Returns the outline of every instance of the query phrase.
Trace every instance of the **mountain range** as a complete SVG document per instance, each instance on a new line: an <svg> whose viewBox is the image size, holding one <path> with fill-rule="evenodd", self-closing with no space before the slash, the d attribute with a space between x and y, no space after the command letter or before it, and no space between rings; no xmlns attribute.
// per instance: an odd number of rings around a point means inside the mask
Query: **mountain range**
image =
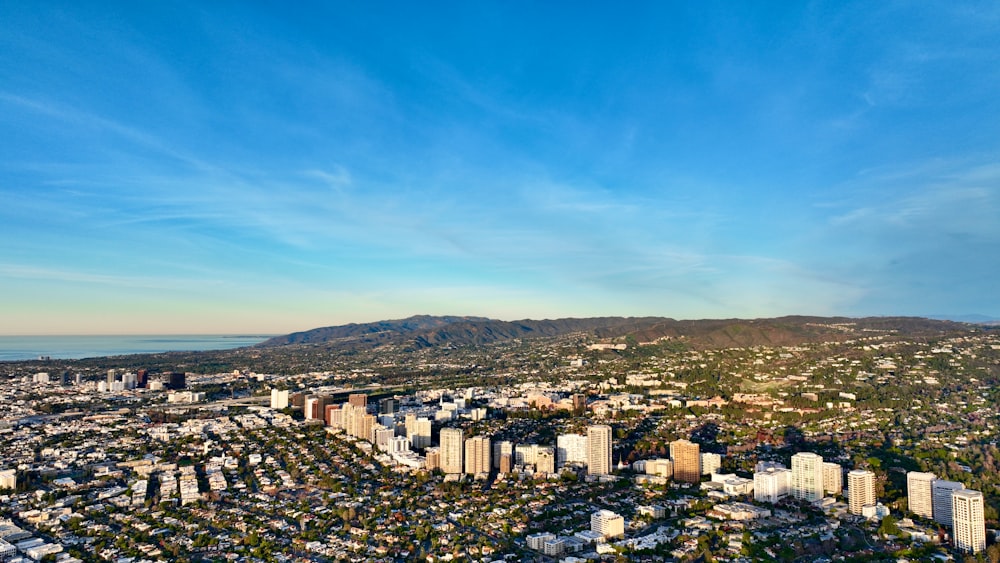
<svg viewBox="0 0 1000 563"><path fill-rule="evenodd" d="M521 339L567 336L577 334L599 340L630 339L639 342L650 342L662 339L679 339L691 348L718 348L766 345L785 346L824 341L840 341L856 338L872 331L891 331L902 336L933 336L951 332L970 330L970 325L951 321L913 317L870 317L860 318L793 316L765 319L678 320L660 317L610 317L504 321L475 316L440 316L418 315L403 319L317 328L272 338L257 346L266 347L304 345L343 350L373 349L382 346L399 346L416 349L447 345L457 346L478 345Z"/></svg>

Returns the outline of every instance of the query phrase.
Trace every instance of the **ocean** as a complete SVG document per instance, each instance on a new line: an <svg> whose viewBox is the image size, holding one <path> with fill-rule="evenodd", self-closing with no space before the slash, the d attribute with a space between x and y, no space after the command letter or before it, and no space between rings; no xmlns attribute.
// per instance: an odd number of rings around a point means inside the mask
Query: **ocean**
<svg viewBox="0 0 1000 563"><path fill-rule="evenodd" d="M132 354L155 353L174 351L197 351L230 349L256 344L268 339L269 335L102 335L88 335L86 336L0 336L0 361L13 361L32 360L47 356L53 359L75 359Z"/></svg>

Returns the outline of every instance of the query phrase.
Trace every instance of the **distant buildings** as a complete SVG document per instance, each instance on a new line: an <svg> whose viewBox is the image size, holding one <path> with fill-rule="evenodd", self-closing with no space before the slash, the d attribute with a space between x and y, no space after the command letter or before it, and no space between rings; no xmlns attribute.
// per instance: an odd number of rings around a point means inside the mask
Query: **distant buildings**
<svg viewBox="0 0 1000 563"><path fill-rule="evenodd" d="M700 471L701 475L710 475L718 472L721 468L722 457L720 454L708 452L704 452L700 454Z"/></svg>
<svg viewBox="0 0 1000 563"><path fill-rule="evenodd" d="M562 434L557 437L556 454L556 459L557 467L562 467L567 464L574 463L587 463L588 459L588 447L587 436L578 434Z"/></svg>
<svg viewBox="0 0 1000 563"><path fill-rule="evenodd" d="M926 518L933 518L933 505L932 484L936 478L935 473L923 472L911 472L907 472L907 479L908 509L916 515Z"/></svg>
<svg viewBox="0 0 1000 563"><path fill-rule="evenodd" d="M856 469L849 472L847 477L848 481L849 509L850 514L861 515L865 506L872 506L876 503L874 482L875 476L873 472L865 470Z"/></svg>
<svg viewBox="0 0 1000 563"><path fill-rule="evenodd" d="M791 470L792 474L791 493L797 499L813 502L823 498L824 492L823 458L817 454L808 452L801 452L791 456Z"/></svg>
<svg viewBox="0 0 1000 563"><path fill-rule="evenodd" d="M588 474L598 476L611 474L612 470L612 430L610 426L604 425L593 425L588 427L587 440L588 440L587 451Z"/></svg>
<svg viewBox="0 0 1000 563"><path fill-rule="evenodd" d="M701 469L700 465L701 459L699 445L686 440L682 439L671 442L670 447L671 456L673 464L673 477L675 481L699 484L701 477Z"/></svg>
<svg viewBox="0 0 1000 563"><path fill-rule="evenodd" d="M984 498L982 492L971 490L956 490L951 494L954 545L957 550L968 553L978 553L983 551L986 547L984 512Z"/></svg>

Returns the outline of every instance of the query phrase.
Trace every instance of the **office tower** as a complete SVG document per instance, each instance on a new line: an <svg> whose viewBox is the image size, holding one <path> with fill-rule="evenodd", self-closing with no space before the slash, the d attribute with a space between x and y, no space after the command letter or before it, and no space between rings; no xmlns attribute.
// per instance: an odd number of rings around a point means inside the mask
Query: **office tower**
<svg viewBox="0 0 1000 563"><path fill-rule="evenodd" d="M316 396L308 396L304 403L303 412L305 420L311 420L320 418L319 403L319 398Z"/></svg>
<svg viewBox="0 0 1000 563"><path fill-rule="evenodd" d="M952 514L954 545L957 550L967 553L978 553L984 551L986 547L984 512L984 495L979 491L965 489L952 491Z"/></svg>
<svg viewBox="0 0 1000 563"><path fill-rule="evenodd" d="M328 404L325 409L324 420L327 426L335 428L343 428L343 413L340 405L332 404Z"/></svg>
<svg viewBox="0 0 1000 563"><path fill-rule="evenodd" d="M943 525L948 526L952 526L952 493L961 490L965 488L962 483L951 481L936 479L931 484L932 492L933 514L934 520Z"/></svg>
<svg viewBox="0 0 1000 563"><path fill-rule="evenodd" d="M491 468L491 439L487 436L475 436L465 440L465 473L472 474L489 473Z"/></svg>
<svg viewBox="0 0 1000 563"><path fill-rule="evenodd" d="M849 511L853 514L858 515L862 514L863 507L871 505L874 506L876 501L875 496L875 476L873 472L865 470L856 469L849 472L847 477L848 483Z"/></svg>
<svg viewBox="0 0 1000 563"><path fill-rule="evenodd" d="M578 434L564 434L557 437L557 442L556 457L557 467L561 467L570 463L587 463L588 447L587 440L587 436Z"/></svg>
<svg viewBox="0 0 1000 563"><path fill-rule="evenodd" d="M909 511L919 516L926 518L933 518L933 507L932 484L936 478L935 474L927 472L914 472L912 471L907 473L907 483L908 505Z"/></svg>
<svg viewBox="0 0 1000 563"><path fill-rule="evenodd" d="M462 430L457 428L443 428L440 433L440 462L441 468L445 473L452 474L459 474L463 472L463 451L464 443Z"/></svg>
<svg viewBox="0 0 1000 563"><path fill-rule="evenodd" d="M360 393L353 393L348 395L348 401L352 406L363 408L367 408L367 395Z"/></svg>
<svg viewBox="0 0 1000 563"><path fill-rule="evenodd" d="M186 388L186 377L185 373L181 372L171 372L169 375L169 388L172 390L178 390Z"/></svg>
<svg viewBox="0 0 1000 563"><path fill-rule="evenodd" d="M577 393L572 395L572 400L574 412L581 413L586 409L587 396L581 393Z"/></svg>
<svg viewBox="0 0 1000 563"><path fill-rule="evenodd" d="M110 390L113 384L117 379L117 373L115 369L109 369L107 372L107 385Z"/></svg>
<svg viewBox="0 0 1000 563"><path fill-rule="evenodd" d="M146 388L148 384L148 370L144 369L138 369L137 372L137 383L138 387L142 388Z"/></svg>
<svg viewBox="0 0 1000 563"><path fill-rule="evenodd" d="M823 498L824 483L823 472L823 458L815 453L801 452L791 456L792 474L791 493L795 498L812 502Z"/></svg>
<svg viewBox="0 0 1000 563"><path fill-rule="evenodd" d="M701 474L701 470L700 463L701 459L700 452L700 446L685 439L680 439L670 443L670 448L673 466L673 479L676 481L696 484L700 482Z"/></svg>
<svg viewBox="0 0 1000 563"><path fill-rule="evenodd" d="M71 383L71 374L68 370L64 370L61 374L60 381L61 386L69 386Z"/></svg>
<svg viewBox="0 0 1000 563"><path fill-rule="evenodd" d="M419 418L414 415L407 415L406 420L406 426L407 436L411 441L413 448L419 449L428 447L431 443L431 433L432 423L429 418L421 417Z"/></svg>
<svg viewBox="0 0 1000 563"><path fill-rule="evenodd" d="M587 439L588 441L588 454L587 459L589 475L607 475L611 474L612 468L612 430L610 426L604 425L593 425L588 427Z"/></svg>
<svg viewBox="0 0 1000 563"><path fill-rule="evenodd" d="M398 405L397 399L393 398L384 398L379 401L379 414L393 414L397 411Z"/></svg>
<svg viewBox="0 0 1000 563"><path fill-rule="evenodd" d="M766 502L775 503L789 494L792 480L791 476L792 472L785 468L771 466L762 471L756 471L754 474L754 500Z"/></svg>
<svg viewBox="0 0 1000 563"><path fill-rule="evenodd" d="M710 475L713 473L717 473L721 468L721 463L722 457L720 454L707 452L700 453L701 468L700 473L702 475Z"/></svg>
<svg viewBox="0 0 1000 563"><path fill-rule="evenodd" d="M301 408L304 406L305 397L306 397L305 393L298 392L290 395L290 403L292 407Z"/></svg>
<svg viewBox="0 0 1000 563"><path fill-rule="evenodd" d="M823 485L825 493L838 494L842 493L843 483L843 472L840 464L829 462L824 462L823 465L824 485Z"/></svg>
<svg viewBox="0 0 1000 563"><path fill-rule="evenodd" d="M624 535L624 518L621 516L609 510L600 510L592 514L591 519L591 531L602 535L606 538L620 537Z"/></svg>

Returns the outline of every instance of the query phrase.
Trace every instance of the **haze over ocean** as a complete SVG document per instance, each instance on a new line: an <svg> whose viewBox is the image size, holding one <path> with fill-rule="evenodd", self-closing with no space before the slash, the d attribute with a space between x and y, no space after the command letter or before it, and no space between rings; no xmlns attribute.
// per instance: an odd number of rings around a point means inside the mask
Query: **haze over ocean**
<svg viewBox="0 0 1000 563"><path fill-rule="evenodd" d="M652 315L679 318L774 317L784 315L981 315L1000 319L1000 33L1000 4L994 1L640 2L627 5L489 2L420 3L90 2L0 2L0 334L276 333L421 314L477 315L501 319Z"/></svg>
<svg viewBox="0 0 1000 563"><path fill-rule="evenodd" d="M0 361L17 361L37 359L42 356L48 356L54 359L75 359L132 354L140 354L176 351L190 351L223 350L253 345L265 340L270 336L256 335L143 335L23 336L0 336Z"/></svg>

